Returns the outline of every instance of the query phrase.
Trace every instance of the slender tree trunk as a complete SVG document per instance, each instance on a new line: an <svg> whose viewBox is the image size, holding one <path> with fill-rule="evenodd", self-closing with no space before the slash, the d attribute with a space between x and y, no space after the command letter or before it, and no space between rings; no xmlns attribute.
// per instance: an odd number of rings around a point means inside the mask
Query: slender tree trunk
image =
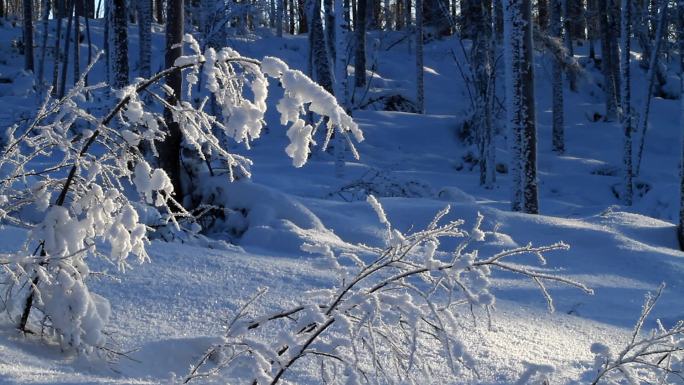
<svg viewBox="0 0 684 385"><path fill-rule="evenodd" d="M55 0L56 10L55 8L56 24L57 24L56 29L55 35L53 55L54 61L52 81L52 92L53 96L58 95L59 89L58 77L59 73L59 67L61 60L61 54L60 45L61 41L62 19L64 12L64 4L65 0Z"/></svg>
<svg viewBox="0 0 684 385"><path fill-rule="evenodd" d="M335 17L333 0L323 0L324 9L325 25L325 40L327 45L327 49L329 56L329 61L331 64L336 62L336 40L335 35L336 31L335 22Z"/></svg>
<svg viewBox="0 0 684 385"><path fill-rule="evenodd" d="M74 84L77 82L80 76L80 18L79 14L83 14L83 0L72 0L75 2L74 9L75 7L74 24L73 34L74 46L74 52L73 56L74 64L73 70L74 78L73 80Z"/></svg>
<svg viewBox="0 0 684 385"><path fill-rule="evenodd" d="M289 6L290 10L289 15L289 20L290 24L289 29L291 35L295 35L295 0L289 0Z"/></svg>
<svg viewBox="0 0 684 385"><path fill-rule="evenodd" d="M549 26L549 1L553 2L555 0L537 0L538 18L538 23L540 31L546 31Z"/></svg>
<svg viewBox="0 0 684 385"><path fill-rule="evenodd" d="M635 175L639 176L647 128L651 101L655 84L655 77L658 65L659 52L666 34L667 28L667 10L668 0L661 0L660 10L658 16L658 24L648 71L646 77L648 83L645 92L642 110L639 116L639 120L637 128L640 132L639 144L635 168Z"/></svg>
<svg viewBox="0 0 684 385"><path fill-rule="evenodd" d="M366 8L367 4L367 0L357 0L358 7L357 10L357 15L355 31L355 38L356 42L355 49L355 87L361 87L365 86L367 81L366 76L366 18L367 12Z"/></svg>
<svg viewBox="0 0 684 385"><path fill-rule="evenodd" d="M617 94L616 85L612 70L613 66L612 62L613 56L611 53L612 49L611 45L614 44L613 38L608 17L608 0L598 0L601 35L601 67L605 80L604 82L606 110L605 121L615 121L618 115L617 102Z"/></svg>
<svg viewBox="0 0 684 385"><path fill-rule="evenodd" d="M503 29L503 40L505 65L507 129L510 155L509 173L511 177L512 192L511 197L511 210L520 212L523 208L521 164L521 142L523 122L523 108L521 104L521 85L522 81L521 72L522 21L520 13L519 0L503 0L502 8L504 16Z"/></svg>
<svg viewBox="0 0 684 385"><path fill-rule="evenodd" d="M520 0L521 12L523 23L523 38L521 46L522 50L521 75L521 102L524 109L524 125L521 140L523 197L523 212L530 214L538 214L539 210L538 193L536 149L536 123L534 81L534 58L532 13L531 0Z"/></svg>
<svg viewBox="0 0 684 385"><path fill-rule="evenodd" d="M491 0L477 0L479 11L473 13L473 17L478 17L474 22L479 33L475 37L471 55L475 77L475 85L477 97L475 117L477 128L477 136L480 177L480 184L486 188L493 187L495 175L495 165L493 161L493 130L492 107L492 80L493 76L492 65L492 21Z"/></svg>
<svg viewBox="0 0 684 385"><path fill-rule="evenodd" d="M25 57L24 70L33 72L34 70L33 34L33 7L32 0L23 0L23 32L24 54Z"/></svg>
<svg viewBox="0 0 684 385"><path fill-rule="evenodd" d="M563 83L563 75L562 64L559 59L551 55L552 67L552 151L562 155L565 151L564 126L564 106ZM550 30L551 36L558 39L562 38L561 18L562 8L561 0L551 0L551 9Z"/></svg>
<svg viewBox="0 0 684 385"><path fill-rule="evenodd" d="M108 83L111 83L112 78L111 75L111 58L112 54L111 49L111 19L112 5L111 0L103 0L105 3L105 7L104 11L105 15L104 20L104 27L103 36L104 34L103 48L105 55L105 78Z"/></svg>
<svg viewBox="0 0 684 385"><path fill-rule="evenodd" d="M343 16L348 14L349 1L335 0L333 16L336 40L333 44L336 44L335 69L335 95L340 105L344 107L347 112L350 112L349 107L348 76L347 72L348 56L346 55L348 43L349 21ZM335 174L337 178L344 178L345 155L346 145L344 136L338 132L334 134L334 138Z"/></svg>
<svg viewBox="0 0 684 385"><path fill-rule="evenodd" d="M164 24L164 0L154 0L156 5L156 22L159 24Z"/></svg>
<svg viewBox="0 0 684 385"><path fill-rule="evenodd" d="M64 97L66 91L67 75L69 58L70 40L70 36L72 28L73 21L74 7L74 0L70 0L67 7L68 16L67 27L65 32L64 47L64 60L62 68L61 77L60 88L58 96L60 98Z"/></svg>
<svg viewBox="0 0 684 385"><path fill-rule="evenodd" d="M623 155L624 169L624 180L623 203L628 206L632 206L633 194L632 139L631 92L630 58L631 46L631 32L632 18L631 5L629 0L622 0L621 30L622 50L621 58L622 112L622 123L624 134L624 151Z"/></svg>
<svg viewBox="0 0 684 385"><path fill-rule="evenodd" d="M113 66L113 87L118 89L124 87L129 84L128 49L126 6L125 0L112 0L112 10Z"/></svg>
<svg viewBox="0 0 684 385"><path fill-rule="evenodd" d="M286 5L286 1L280 0L279 0L277 5L276 16L276 32L278 37L282 39L283 33L283 7L285 3Z"/></svg>
<svg viewBox="0 0 684 385"><path fill-rule="evenodd" d="M308 27L306 7L306 0L299 0L297 9L299 18L299 23L298 34L303 34L308 33Z"/></svg>
<svg viewBox="0 0 684 385"><path fill-rule="evenodd" d="M423 13L423 0L416 0L416 20L415 24L416 54L416 101L418 113L425 114L424 88L424 55L423 51L424 39L423 35L424 31L423 24L424 20Z"/></svg>
<svg viewBox="0 0 684 385"><path fill-rule="evenodd" d="M679 167L680 177L680 199L678 229L678 237L680 249L684 251L684 55L680 54L684 52L684 2L680 1L677 3L678 15L678 31L677 29L678 46L680 53L679 59L680 69L679 73L680 77L680 86L682 91L680 95L680 112L681 158Z"/></svg>
<svg viewBox="0 0 684 385"><path fill-rule="evenodd" d="M138 10L139 46L139 76L146 78L151 77L151 44L152 10L152 0L137 0Z"/></svg>
<svg viewBox="0 0 684 385"><path fill-rule="evenodd" d="M87 58L88 64L92 63L93 58L92 55L92 36L91 34L89 18L87 17L86 16L85 21L86 32L88 43ZM86 85L88 85L88 78L89 74L86 73L85 78L84 80Z"/></svg>
<svg viewBox="0 0 684 385"><path fill-rule="evenodd" d="M325 34L324 34L321 10L321 2L317 0L313 2L311 17L309 18L311 26L309 35L311 51L311 61L313 65L315 81L330 93L334 93L329 57L327 50Z"/></svg>
<svg viewBox="0 0 684 385"><path fill-rule="evenodd" d="M176 199L181 203L184 196L183 186L181 182L181 166L180 159L182 136L179 123L173 121L171 110L165 109L165 118L168 131L163 143L158 149L160 165L171 179L174 189ZM177 59L183 54L182 42L184 31L184 0L167 0L167 14L165 60L166 69L172 67ZM168 97L167 101L173 105L178 104L182 95L182 71L177 71L166 77L166 84L174 93Z"/></svg>
<svg viewBox="0 0 684 385"><path fill-rule="evenodd" d="M49 19L51 4L51 0L43 0L42 29L40 59L38 63L38 83L41 95L43 94L46 88L45 79L45 65L47 49L47 44L49 29Z"/></svg>
<svg viewBox="0 0 684 385"><path fill-rule="evenodd" d="M562 12L564 16L564 24L563 22L564 32L561 37L562 37L569 56L574 56L573 32L573 23L571 22L571 18L569 8L570 7L569 2L572 0L562 0ZM574 73L568 72L567 76L570 90L574 92L577 90L576 79Z"/></svg>

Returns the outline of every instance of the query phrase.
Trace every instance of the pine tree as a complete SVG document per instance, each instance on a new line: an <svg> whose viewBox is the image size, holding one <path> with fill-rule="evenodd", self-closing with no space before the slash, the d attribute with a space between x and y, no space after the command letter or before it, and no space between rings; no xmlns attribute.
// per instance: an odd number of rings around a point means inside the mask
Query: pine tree
<svg viewBox="0 0 684 385"><path fill-rule="evenodd" d="M313 78L328 92L333 93L333 83L329 57L327 49L325 32L323 28L323 24L321 10L321 1L313 1L312 12L309 19L311 28L309 33L310 45L310 61L313 67Z"/></svg>

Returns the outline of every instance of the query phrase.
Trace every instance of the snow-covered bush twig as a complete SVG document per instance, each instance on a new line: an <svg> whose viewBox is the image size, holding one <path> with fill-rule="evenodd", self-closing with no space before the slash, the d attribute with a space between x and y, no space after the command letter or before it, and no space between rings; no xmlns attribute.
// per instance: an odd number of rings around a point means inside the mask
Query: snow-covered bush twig
<svg viewBox="0 0 684 385"><path fill-rule="evenodd" d="M567 245L560 243L538 247L530 245L502 251L490 256L480 257L477 245L489 235L481 229L483 217L479 215L471 230L463 229L464 221L457 220L441 223L449 211L448 207L438 213L425 229L405 234L393 228L380 204L372 195L367 200L376 212L380 222L386 227L384 247L358 246L358 254L347 252L337 253L327 244L304 244L302 250L319 255L323 264L338 273L338 282L334 287L314 291L298 306L268 315L251 317L244 308L229 329L222 343L211 348L207 354L215 358L210 362L205 359L193 366L192 373L184 379L186 383L199 376L216 374L221 371L237 383L270 384L285 383L284 376L301 361L311 360L320 361L320 376L328 383L360 384L364 383L423 384L427 374L447 368L455 376L463 367L475 371L475 363L456 336L456 332L462 328L459 312L474 313L475 308L483 308L488 312L496 300L490 289L490 279L493 270L507 271L529 278L537 284L552 310L552 301L546 287L548 281L576 287L588 293L593 292L588 287L571 279L514 263L510 259L523 254L535 255L544 264L546 252L568 249ZM277 340L273 343L263 343L254 338L253 333L260 330L279 331ZM450 238L460 238L462 242L452 251L440 250L440 242Z"/></svg>
<svg viewBox="0 0 684 385"><path fill-rule="evenodd" d="M327 118L328 130L336 129L351 142L348 132L358 141L363 140L361 131L332 96L300 72L289 68L279 59L267 57L260 61L243 57L229 48L200 52L198 43L188 34L184 40L194 54L179 58L174 66L117 91L119 102L100 118L85 108L86 95L105 89L105 84L85 86L85 78L94 61L73 88L61 99L46 99L31 122L23 126L17 124L7 129L6 142L0 152L0 221L28 229L28 237L15 252L0 256L0 266L5 294L0 309L12 319L19 312L18 327L25 332L31 332L29 317L33 308L41 312L41 330L51 331L65 347L87 352L104 344L103 330L110 313L108 300L88 291L86 279L91 273L86 259L96 255L122 270L128 268L131 254L140 262L149 260L145 248L148 229L138 216L138 204L155 206L164 222L180 227L177 217L192 217L174 197L173 185L163 169L155 169L142 155L138 147L143 142L147 143L153 155L157 154L155 143L165 139L164 119L159 109L148 105L157 100L172 111L172 117L180 126L186 148L190 148L202 160L221 159L227 166L229 179L233 180L233 167L248 175L249 159L229 153L220 144L215 132L247 144L260 136L265 111L269 77L277 79L286 91L277 106L283 124L292 123L287 135L291 141L286 150L298 168L306 162L313 128L301 118L309 110ZM184 70L186 83L195 84L202 75L222 116L214 116L207 107L208 96L197 105L185 102L170 106L157 92L159 82L171 73ZM148 104L139 95L144 91L153 96ZM125 192L137 190L138 198ZM171 92L164 85L162 92Z"/></svg>
<svg viewBox="0 0 684 385"><path fill-rule="evenodd" d="M684 380L682 373L684 369L684 321L678 321L668 329L658 319L656 328L644 336L643 331L645 323L661 296L666 285L662 284L654 294L647 294L640 316L636 323L629 341L622 350L616 353L606 346L600 343L593 343L591 350L595 357L593 369L587 373L592 385L605 384L626 384L633 385L645 383L655 383L664 384L677 383L682 384Z"/></svg>

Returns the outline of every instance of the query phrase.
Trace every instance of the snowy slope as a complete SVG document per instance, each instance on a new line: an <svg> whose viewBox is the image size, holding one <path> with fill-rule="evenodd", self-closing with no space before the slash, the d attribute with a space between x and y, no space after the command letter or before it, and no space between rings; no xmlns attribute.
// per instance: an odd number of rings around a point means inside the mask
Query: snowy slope
<svg viewBox="0 0 684 385"><path fill-rule="evenodd" d="M621 179L611 171L619 166L621 143L619 126L592 122L586 117L602 109L600 97L592 94L589 82L576 94L567 93L567 154L561 157L550 153L550 90L545 60L538 60L539 140L542 215L534 216L508 212L509 188L507 174L499 174L495 189L485 190L477 185L477 171L462 159L469 149L459 142L456 132L469 103L451 54L461 52L455 40L449 39L426 46L426 116L400 112L358 111L353 114L367 138L359 147L362 160L347 162L344 179L335 178L332 155L318 152L304 168L293 169L283 149L288 140L274 113L268 114L269 132L249 150L235 149L253 158L254 189L235 193L242 197L255 193L275 209L257 231L234 246L213 248L153 241L149 249L151 262L121 273L103 263L92 267L112 274L98 276L90 282L92 290L109 299L112 305L111 334L113 351L128 352L126 357L77 357L45 345L35 336L22 336L5 322L0 329L0 384L166 383L187 373L188 367L225 332L225 322L245 299L262 286L271 289L255 309L261 313L293 306L308 289L329 287L335 277L298 248L304 240L325 240L339 247L352 247L353 242L381 246L383 229L369 205L348 191L358 191L360 178L391 194L380 199L395 227L404 231L425 226L437 211L447 204L454 206L449 218L463 218L471 224L479 211L485 216L484 228L506 234L491 239L481 252L485 254L531 242L539 246L562 240L571 245L570 251L553 253L545 269L579 280L596 290L592 297L574 289L551 287L557 310L551 315L534 284L508 275L496 275L497 308L490 328L483 313L475 323L464 308L461 333L467 349L478 359L477 373L466 371L458 383L506 384L515 382L524 369L524 362L553 365L557 370L553 381L563 384L577 378L591 361L590 345L597 341L616 348L624 343L639 312L644 294L666 281L667 291L655 313L666 325L684 317L684 253L678 251L674 226L671 222L676 210L678 102L654 100L652 129L647 140L642 179L654 187L630 209L619 206L610 189ZM370 95L396 91L412 98L412 59L405 44L397 44L390 50L370 54L378 60ZM305 69L306 38L234 37L229 43L246 56L278 55L295 68ZM21 230L7 226L0 230L0 252L16 245L24 235ZM4 105L23 105L27 99L19 91L0 96ZM499 135L497 156L505 164L507 155L504 138ZM15 55L1 71L16 71L22 59ZM9 123L8 108L2 108L0 123ZM373 45L382 49L390 44L379 37ZM19 29L4 29L3 34L17 36ZM155 34L154 46L161 47L162 34ZM131 52L137 52L136 37L132 32ZM425 383L444 383L438 375ZM317 368L303 367L301 373L313 372ZM297 209L283 201L296 202Z"/></svg>

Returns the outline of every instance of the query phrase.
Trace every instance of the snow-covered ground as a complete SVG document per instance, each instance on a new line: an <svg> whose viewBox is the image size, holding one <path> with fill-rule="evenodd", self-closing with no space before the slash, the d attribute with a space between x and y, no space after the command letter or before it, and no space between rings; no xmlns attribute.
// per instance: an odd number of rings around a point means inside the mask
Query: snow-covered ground
<svg viewBox="0 0 684 385"><path fill-rule="evenodd" d="M447 204L452 205L450 219L461 218L472 225L479 211L485 217L483 229L506 234L486 242L481 254L528 244L542 245L564 240L571 250L551 253L544 270L581 281L595 290L593 297L571 288L551 286L557 312L549 314L546 303L533 282L503 274L495 276L496 309L489 324L485 315L476 309L476 323L464 308L459 335L477 362L474 371L466 371L458 383L514 384L529 363L554 365L553 383L576 381L592 362L591 344L598 341L616 349L626 342L643 303L644 294L665 281L667 289L648 326L658 317L667 326L684 317L684 253L679 252L673 220L677 211L679 140L679 101L655 99L653 104L651 128L646 144L641 181L651 189L630 208L621 207L611 188L618 184L622 144L621 128L615 124L592 122L589 117L603 110L600 94L589 71L578 93L566 92L567 152L563 157L550 152L550 66L541 56L537 62L537 85L541 216L508 212L510 191L508 175L498 172L496 186L489 190L479 187L477 169L463 159L473 149L460 143L457 131L470 103L454 58L463 56L458 42L452 38L426 45L426 115L384 111L354 111L354 118L363 130L366 140L358 146L361 160L347 162L343 179L335 176L333 155L317 152L303 169L292 168L284 150L287 137L274 112L267 113L268 133L247 150L236 144L234 150L253 158L253 186L234 186L235 205L260 200L261 225L250 229L235 246L217 245L213 247L153 241L148 249L152 261L121 273L107 265L94 263L93 269L110 272L90 279L90 289L110 300L113 313L108 328L113 351L126 352L126 357L76 356L44 343L34 336L23 336L5 321L0 327L0 384L31 383L52 384L93 383L140 384L164 383L187 373L189 367L225 332L226 320L261 286L270 290L256 305L256 313L269 312L295 305L306 290L330 287L336 277L299 248L304 241L318 240L341 246L360 243L381 247L384 228L363 196L363 187L372 186L395 227L403 231L422 228ZM396 92L412 99L413 55L404 42L385 50L401 35L373 36L370 60L376 68L368 95ZM293 67L305 69L306 37L257 37L229 39L231 46L246 56L259 58L268 55L280 57ZM21 85L0 86L0 127L30 112L35 98L22 92ZM20 35L19 28L2 28L0 74L17 78L22 56L11 54L10 41ZM0 253L16 247L25 235L23 231L6 225L0 231ZM504 137L497 136L497 157L503 165L508 162ZM635 103L639 106L643 74L636 66ZM155 34L152 47L162 47L163 34ZM137 52L136 34L131 33L131 53ZM215 238L232 239L228 234L211 234ZM92 26L99 42L99 24ZM438 377L424 383L445 383ZM131 54L132 73L138 67Z"/></svg>

